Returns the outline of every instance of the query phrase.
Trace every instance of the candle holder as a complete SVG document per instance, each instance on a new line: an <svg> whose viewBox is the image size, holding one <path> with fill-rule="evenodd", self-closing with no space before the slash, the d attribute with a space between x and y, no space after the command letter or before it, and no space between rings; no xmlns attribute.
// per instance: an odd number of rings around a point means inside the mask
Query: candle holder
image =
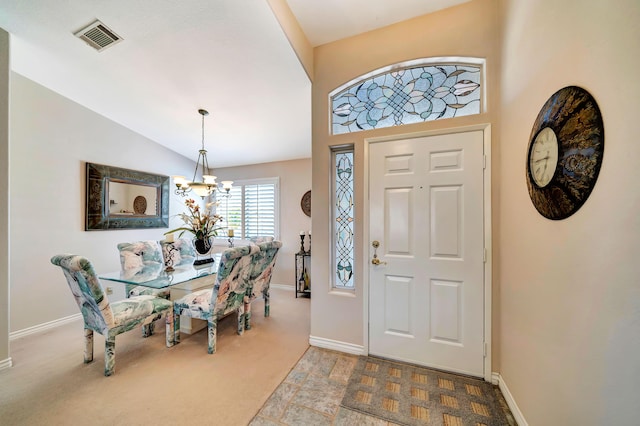
<svg viewBox="0 0 640 426"><path fill-rule="evenodd" d="M304 234L300 234L301 244L300 250L299 252L300 254L304 254L305 253L304 246L304 242L305 236Z"/></svg>
<svg viewBox="0 0 640 426"><path fill-rule="evenodd" d="M165 272L172 272L175 270L173 266L174 266L174 254L180 250L175 246L174 242L165 241L162 245L165 268Z"/></svg>
<svg viewBox="0 0 640 426"><path fill-rule="evenodd" d="M310 255L311 253L311 234L309 234L309 249L306 253Z"/></svg>
<svg viewBox="0 0 640 426"><path fill-rule="evenodd" d="M234 229L228 228L227 233L228 238L229 248L233 248L234 246L234 238L235 234Z"/></svg>

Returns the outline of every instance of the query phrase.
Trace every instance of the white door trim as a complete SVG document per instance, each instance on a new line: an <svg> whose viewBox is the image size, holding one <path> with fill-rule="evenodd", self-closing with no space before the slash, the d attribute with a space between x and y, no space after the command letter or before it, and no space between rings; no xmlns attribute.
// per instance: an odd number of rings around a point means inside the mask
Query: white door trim
<svg viewBox="0 0 640 426"><path fill-rule="evenodd" d="M363 210L363 230L367 233L363 241L368 238L370 218L368 205L370 201L369 192L369 181L370 177L369 162L369 150L372 143L422 137L482 130L485 158L484 183L484 194L483 198L484 212L484 244L486 252L486 260L484 266L484 339L486 347L486 355L484 359L484 380L488 382L492 381L492 328L492 265L491 186L491 124L486 124L475 125L406 134L397 134L389 136L368 138L364 140L364 189L366 206ZM363 264L360 268L363 278L363 346L365 355L369 355L369 274L370 248L366 240L362 246L362 254Z"/></svg>

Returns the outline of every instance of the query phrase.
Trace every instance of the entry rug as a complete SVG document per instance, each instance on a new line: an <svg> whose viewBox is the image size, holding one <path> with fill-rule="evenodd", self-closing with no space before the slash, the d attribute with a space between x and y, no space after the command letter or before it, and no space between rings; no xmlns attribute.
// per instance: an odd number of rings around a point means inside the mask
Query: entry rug
<svg viewBox="0 0 640 426"><path fill-rule="evenodd" d="M346 389L341 406L402 425L475 426L493 426L516 425L506 405L499 400L499 390L491 384L481 380L465 376L441 372L436 370L369 357L359 357Z"/></svg>

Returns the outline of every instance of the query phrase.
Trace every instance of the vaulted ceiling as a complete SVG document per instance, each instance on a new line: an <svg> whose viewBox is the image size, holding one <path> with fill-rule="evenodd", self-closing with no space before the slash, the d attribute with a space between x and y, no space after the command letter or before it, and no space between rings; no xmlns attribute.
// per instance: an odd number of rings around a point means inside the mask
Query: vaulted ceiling
<svg viewBox="0 0 640 426"><path fill-rule="evenodd" d="M14 71L92 110L195 161L201 142L201 117L196 110L203 108L211 113L205 120L205 142L212 168L310 157L311 153L311 83L266 0L110 0L70 0L53 2L49 0L0 0L0 27L11 33L11 66ZM448 7L469 0L321 0L286 0L312 46L320 45ZM123 40L99 52L73 35L97 19Z"/></svg>

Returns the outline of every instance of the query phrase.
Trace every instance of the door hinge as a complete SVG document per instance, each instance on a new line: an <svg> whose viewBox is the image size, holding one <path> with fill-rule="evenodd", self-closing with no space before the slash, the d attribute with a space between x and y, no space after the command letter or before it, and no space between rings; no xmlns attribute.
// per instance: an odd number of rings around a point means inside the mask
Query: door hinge
<svg viewBox="0 0 640 426"><path fill-rule="evenodd" d="M487 355L487 344L488 343L484 342L483 347L483 356L486 357Z"/></svg>
<svg viewBox="0 0 640 426"><path fill-rule="evenodd" d="M483 155L483 169L486 169L487 158L486 155Z"/></svg>
<svg viewBox="0 0 640 426"><path fill-rule="evenodd" d="M483 262L486 263L487 259L487 251L485 247L483 250Z"/></svg>

